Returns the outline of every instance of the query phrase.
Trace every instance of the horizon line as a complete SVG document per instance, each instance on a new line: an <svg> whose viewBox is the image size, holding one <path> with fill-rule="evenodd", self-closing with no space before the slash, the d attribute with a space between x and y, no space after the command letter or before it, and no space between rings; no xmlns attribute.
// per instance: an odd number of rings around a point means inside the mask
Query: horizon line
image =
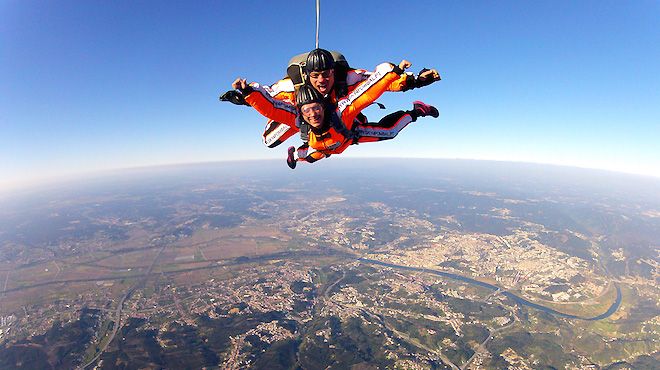
<svg viewBox="0 0 660 370"><path fill-rule="evenodd" d="M88 179L93 177L106 175L110 173L182 166L189 166L238 162L253 162L282 161L281 159L271 158L251 158L249 159L238 159L180 162L146 164L75 171L56 176L50 175L38 176L28 179L17 179L0 182L0 196L5 196L13 192L35 190L41 186L55 185L72 181ZM383 156L345 156L344 158L363 160L392 159L397 160L434 160L488 162L505 163L524 165L532 165L568 168L592 171L606 172L611 174L643 177L652 180L660 180L660 173L646 173L599 167L592 167L584 165L543 162L519 161L507 159L493 159L449 157L405 157ZM290 169L283 166L283 172Z"/></svg>

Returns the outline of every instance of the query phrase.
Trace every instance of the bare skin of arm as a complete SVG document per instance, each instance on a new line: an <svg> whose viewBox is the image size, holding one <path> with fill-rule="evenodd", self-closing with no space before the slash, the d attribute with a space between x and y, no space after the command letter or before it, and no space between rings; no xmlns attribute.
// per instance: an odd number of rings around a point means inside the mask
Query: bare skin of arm
<svg viewBox="0 0 660 370"><path fill-rule="evenodd" d="M232 88L240 90L245 89L248 85L246 79L238 78L232 83Z"/></svg>

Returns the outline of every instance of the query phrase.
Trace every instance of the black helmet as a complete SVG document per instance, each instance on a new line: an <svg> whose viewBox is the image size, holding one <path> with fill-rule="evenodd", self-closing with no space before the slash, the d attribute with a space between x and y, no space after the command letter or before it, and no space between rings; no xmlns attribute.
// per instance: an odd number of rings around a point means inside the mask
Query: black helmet
<svg viewBox="0 0 660 370"><path fill-rule="evenodd" d="M307 73L314 72L318 72L333 69L335 65L335 61L331 53L327 50L318 48L311 51L307 56L305 68Z"/></svg>
<svg viewBox="0 0 660 370"><path fill-rule="evenodd" d="M324 96L313 87L309 85L305 84L298 89L296 93L296 106L299 110L303 105L317 102L320 103L324 103Z"/></svg>

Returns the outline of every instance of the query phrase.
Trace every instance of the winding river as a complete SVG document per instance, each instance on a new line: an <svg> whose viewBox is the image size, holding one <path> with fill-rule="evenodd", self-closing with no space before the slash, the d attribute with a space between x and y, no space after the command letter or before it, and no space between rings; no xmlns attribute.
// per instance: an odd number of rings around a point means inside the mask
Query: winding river
<svg viewBox="0 0 660 370"><path fill-rule="evenodd" d="M503 290L498 286L487 283L463 276L447 272L440 271L419 267L402 266L376 260L361 258L360 261L371 264L397 269L422 272L450 278L495 291L500 290L502 294L522 305L526 306L557 316L572 319L577 319L590 321L601 320L610 316L619 309L622 299L622 295L619 285L615 283L617 295L616 299L606 312L593 317L584 317L563 313L552 308L541 305L527 300L510 292Z"/></svg>

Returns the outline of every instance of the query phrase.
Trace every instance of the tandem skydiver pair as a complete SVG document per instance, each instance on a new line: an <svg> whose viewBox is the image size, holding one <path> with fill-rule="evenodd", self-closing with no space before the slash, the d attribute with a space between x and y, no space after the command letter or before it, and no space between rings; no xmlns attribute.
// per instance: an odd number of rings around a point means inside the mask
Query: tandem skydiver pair
<svg viewBox="0 0 660 370"><path fill-rule="evenodd" d="M299 131L303 143L296 152L295 147L288 147L287 165L294 169L299 160L311 163L334 154L339 154L352 144L392 139L404 128L419 117L430 116L436 118L440 115L436 108L418 101L414 102L412 110L391 113L377 122L369 122L361 111L375 102L386 91L404 91L425 86L441 79L438 72L432 69L423 69L416 75L404 71L412 65L404 59L398 66L391 63L380 64L373 72L350 68L344 57L339 53L317 48L309 53L296 56L292 58L287 69L287 77L270 86L262 86L257 83L248 84L245 79L237 78L232 85L235 90L222 94L220 99L237 104L250 105L269 120L263 135L265 144L270 147L277 146Z"/></svg>

